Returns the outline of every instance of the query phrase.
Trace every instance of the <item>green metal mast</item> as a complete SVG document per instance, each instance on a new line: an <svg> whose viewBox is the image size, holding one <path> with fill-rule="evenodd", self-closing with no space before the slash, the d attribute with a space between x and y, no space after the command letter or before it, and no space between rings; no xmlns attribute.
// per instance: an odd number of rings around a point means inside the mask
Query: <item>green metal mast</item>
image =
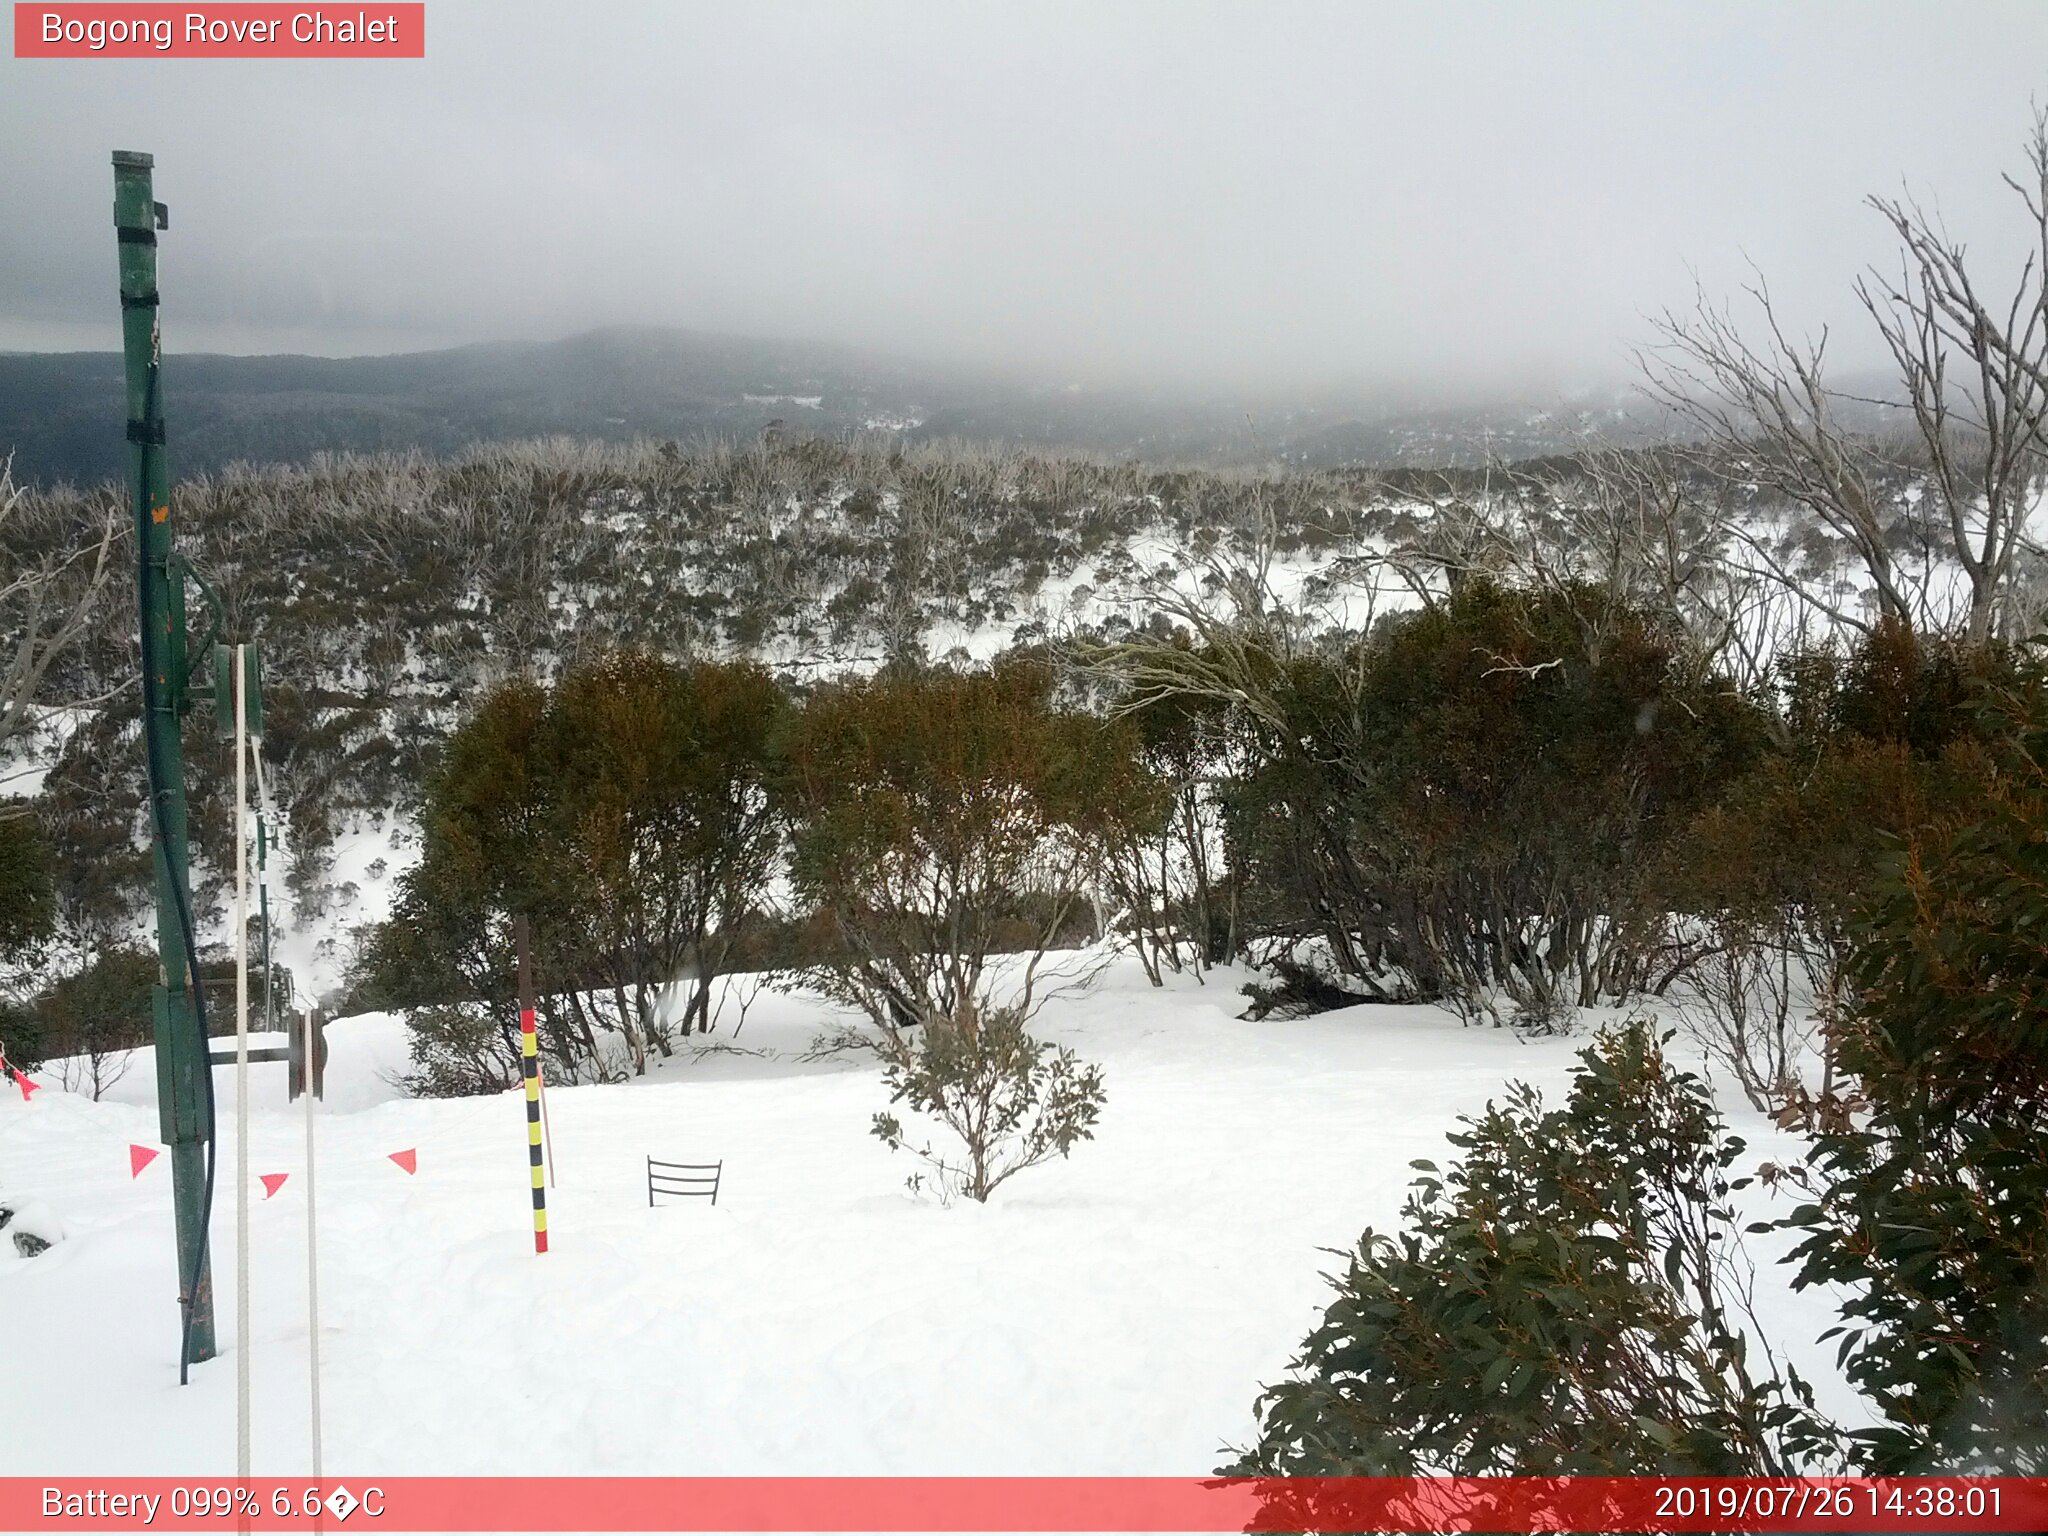
<svg viewBox="0 0 2048 1536"><path fill-rule="evenodd" d="M183 568L173 551L160 382L156 231L167 224L166 210L153 200L153 158L141 152L113 153L128 422L143 663L144 737L148 763L161 972L153 997L161 1133L171 1152L181 1308L181 1363L211 1359L216 1351L206 1238L209 1192L205 1146L214 1135L210 1068L193 968L182 728L189 698Z"/></svg>

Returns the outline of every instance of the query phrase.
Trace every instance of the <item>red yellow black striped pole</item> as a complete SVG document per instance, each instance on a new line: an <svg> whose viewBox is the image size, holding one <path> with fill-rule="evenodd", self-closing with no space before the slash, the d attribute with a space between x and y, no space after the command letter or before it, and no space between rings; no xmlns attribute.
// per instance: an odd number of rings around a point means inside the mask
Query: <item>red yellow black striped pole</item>
<svg viewBox="0 0 2048 1536"><path fill-rule="evenodd" d="M527 919L522 915L515 919L515 939L518 955L519 1014L536 1253L547 1253L548 1244L545 1196L536 1015L533 993Z"/></svg>

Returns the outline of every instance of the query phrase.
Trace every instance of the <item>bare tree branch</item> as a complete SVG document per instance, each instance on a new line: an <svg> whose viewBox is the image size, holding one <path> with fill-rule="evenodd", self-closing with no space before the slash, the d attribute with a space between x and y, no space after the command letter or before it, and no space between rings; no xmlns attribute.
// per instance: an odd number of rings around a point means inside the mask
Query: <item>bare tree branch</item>
<svg viewBox="0 0 2048 1536"><path fill-rule="evenodd" d="M33 558L0 581L0 743L0 748L35 725L34 702L50 669L91 624L99 595L110 576L117 527L110 515L102 525L96 541ZM8 521L18 512L23 496L11 479L11 455L0 461L0 547L5 547Z"/></svg>

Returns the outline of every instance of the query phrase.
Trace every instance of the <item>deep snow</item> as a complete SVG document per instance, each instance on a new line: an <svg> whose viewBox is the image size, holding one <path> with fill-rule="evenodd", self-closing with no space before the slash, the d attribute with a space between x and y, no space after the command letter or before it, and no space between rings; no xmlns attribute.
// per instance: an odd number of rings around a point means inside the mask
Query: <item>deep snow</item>
<svg viewBox="0 0 2048 1536"><path fill-rule="evenodd" d="M1250 1433L1257 1387L1279 1376L1328 1298L1321 1274L1366 1225L1392 1225L1416 1158L1445 1156L1444 1134L1515 1076L1555 1092L1586 1037L1528 1042L1424 1008L1359 1007L1300 1021L1239 1021L1241 972L1152 989L1122 961L1091 992L1050 1002L1037 1028L1105 1065L1109 1100L1095 1141L1004 1186L986 1208L911 1196L903 1182L916 1166L867 1132L884 1099L873 1062L795 1059L835 1011L816 997L762 995L731 1052L682 1052L638 1083L549 1090L560 1185L549 1193L552 1252L533 1254L520 1096L407 1101L385 1079L404 1064L403 1031L390 1015L337 1021L318 1152L326 1464L331 1473L1204 1474ZM57 1091L0 1094L0 1200L40 1202L68 1236L34 1260L0 1254L0 1475L226 1474L234 1455L232 1076L218 1073L223 1137L214 1270L223 1355L177 1387L176 1288L167 1157L130 1179L128 1142L156 1144L152 1064L143 1052L107 1103ZM253 1069L251 1172L293 1175L271 1201L252 1183L254 1455L260 1475L307 1470L303 1123L275 1066ZM725 1162L722 1198L647 1209L643 1157ZM1811 1340L1830 1318L1823 1298L1768 1296L1775 1329ZM1760 1161L1773 1139L1745 1109L1730 1115ZM411 1177L386 1154L418 1148Z"/></svg>

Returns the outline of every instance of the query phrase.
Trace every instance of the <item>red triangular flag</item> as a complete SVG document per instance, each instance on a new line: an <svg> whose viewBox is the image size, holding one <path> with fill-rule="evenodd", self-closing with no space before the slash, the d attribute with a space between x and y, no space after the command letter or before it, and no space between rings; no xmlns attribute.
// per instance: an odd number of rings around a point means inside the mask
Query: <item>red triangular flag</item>
<svg viewBox="0 0 2048 1536"><path fill-rule="evenodd" d="M159 1149L139 1144L130 1144L131 1178L138 1177L141 1171L159 1155Z"/></svg>
<svg viewBox="0 0 2048 1536"><path fill-rule="evenodd" d="M289 1175L285 1173L259 1174L259 1179L264 1187L266 1200L272 1197L284 1183Z"/></svg>
<svg viewBox="0 0 2048 1536"><path fill-rule="evenodd" d="M17 1072L15 1080L21 1092L24 1102L29 1101L33 1093L39 1090L41 1085L36 1083L23 1073Z"/></svg>
<svg viewBox="0 0 2048 1536"><path fill-rule="evenodd" d="M388 1158L409 1174L416 1174L417 1154L416 1149L408 1149L388 1154Z"/></svg>

